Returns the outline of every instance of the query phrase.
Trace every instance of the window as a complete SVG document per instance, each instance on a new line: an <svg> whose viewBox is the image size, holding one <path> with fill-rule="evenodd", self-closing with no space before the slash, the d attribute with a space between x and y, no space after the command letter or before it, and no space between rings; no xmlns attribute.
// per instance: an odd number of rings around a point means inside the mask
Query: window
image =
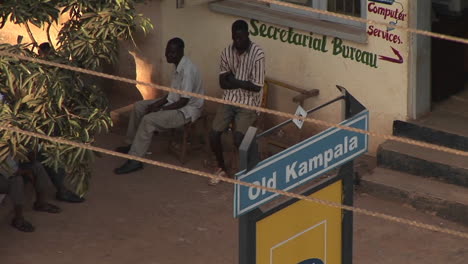
<svg viewBox="0 0 468 264"><path fill-rule="evenodd" d="M254 19L264 22L329 36L333 36L361 43L367 43L366 24L364 23L350 20L328 15L319 14L313 11L299 9L278 4L268 4L252 0L220 0L212 2L209 6L211 10L236 16ZM304 6L352 16L366 18L367 16L366 0L279 0L300 6Z"/></svg>
<svg viewBox="0 0 468 264"><path fill-rule="evenodd" d="M333 12L354 16L361 17L361 0L281 0L279 1L286 2L311 7L319 9L327 10Z"/></svg>
<svg viewBox="0 0 468 264"><path fill-rule="evenodd" d="M351 16L360 17L365 17L365 15L361 12L363 3L364 5L366 0L281 0L279 1L295 4L299 6L304 6L328 11ZM282 6L283 5L272 4L271 8L300 15L308 16L313 18L351 25L360 27L364 27L363 23L358 22L335 17L318 14L311 11L305 10Z"/></svg>

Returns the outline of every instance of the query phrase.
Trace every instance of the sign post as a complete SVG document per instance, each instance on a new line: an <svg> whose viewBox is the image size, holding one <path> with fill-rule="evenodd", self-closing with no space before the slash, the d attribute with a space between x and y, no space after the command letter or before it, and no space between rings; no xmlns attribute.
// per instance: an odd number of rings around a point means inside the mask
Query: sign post
<svg viewBox="0 0 468 264"><path fill-rule="evenodd" d="M305 201L291 200L278 204L278 201L273 201L278 195L258 188L236 185L234 195L234 216L239 218L239 264L283 263L302 264L316 264L331 263L352 264L352 238L353 217L352 212L320 205ZM368 135L338 128L332 127L285 150L260 162L256 140L293 121L289 120L258 135L256 128L250 127L239 149L241 170L236 176L239 180L261 186L287 191L300 187L306 190L301 194L352 206L354 177L353 160L368 150ZM334 102L342 100L345 120L340 125L368 130L369 113L344 87L337 86L343 95L306 113L310 113ZM320 181L319 177L335 168L339 168L337 175ZM340 254L331 255L330 249L339 250ZM320 251L311 250L310 246L318 246ZM264 235L262 230L267 230L273 235ZM264 209L271 203L276 204L272 208ZM286 224L292 220L291 227ZM275 223L279 223L277 227L273 227ZM335 256L342 256L339 260ZM265 250L271 253L266 255Z"/></svg>

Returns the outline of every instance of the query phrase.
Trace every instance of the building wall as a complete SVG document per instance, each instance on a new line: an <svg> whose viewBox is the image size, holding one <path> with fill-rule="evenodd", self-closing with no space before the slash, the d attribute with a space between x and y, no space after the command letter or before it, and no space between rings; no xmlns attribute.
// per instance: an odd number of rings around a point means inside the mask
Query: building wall
<svg viewBox="0 0 468 264"><path fill-rule="evenodd" d="M25 26L15 24L8 22L0 31L0 43L17 44L17 36L23 36L23 43L32 42L28 34ZM39 28L32 24L29 24L32 34L34 38L39 44L44 42L48 42L47 35L45 29ZM54 45L56 44L56 38L59 31L61 24L69 18L65 16L61 16L58 24L52 24L50 31L50 37Z"/></svg>
<svg viewBox="0 0 468 264"><path fill-rule="evenodd" d="M320 96L306 100L304 108L308 109L321 104L339 95L335 85L343 85L371 111L370 129L378 133L390 134L393 119L406 119L408 95L408 34L398 29L390 30L389 33L397 35L389 40L373 35L368 35L368 43L362 44L336 39L332 36L323 36L312 33L312 37L316 39L316 49L269 38L260 34L261 27L275 26L279 30L289 28L246 19L251 26L251 39L263 47L266 54L268 76L304 89L320 89ZM223 48L230 44L230 27L233 21L240 18L211 11L207 4L203 4L177 9L174 1L162 0L159 4L160 12L156 12L161 16L156 18L149 12L149 17L160 22L154 26L160 35L160 48L158 52L162 58L163 52L162 48L169 39L176 36L184 39L186 43L186 53L201 69L208 95L219 97L222 92L218 85L219 56ZM368 19L389 23L397 20L379 13L383 8L403 10L403 20L398 21L397 25L406 26L408 21L408 2L385 4L368 1ZM272 87L267 107L278 110L293 113L297 106L291 99L296 93L276 87ZM372 54L376 64L364 63L343 57L342 49L348 47ZM311 117L336 123L340 121L342 115L338 104L315 113ZM159 59L160 65L156 67L162 83L167 85L173 68ZM399 59L392 47L400 53L404 60L401 64L378 58L382 56ZM372 138L370 148L372 154L383 140L379 138ZM367 30L376 29L375 34L381 30L382 34L388 31L385 26L368 26ZM293 29L294 33L310 36L311 33ZM253 25L257 26L258 34L255 29Z"/></svg>
<svg viewBox="0 0 468 264"><path fill-rule="evenodd" d="M266 54L267 76L304 89L320 89L320 96L306 100L304 108L308 109L321 104L339 95L335 86L340 85L346 88L369 109L371 117L370 129L376 133L390 134L393 119L407 119L409 74L408 57L408 34L398 29L388 30L386 26L368 25L366 29L369 33L367 43L357 43L337 38L271 24L258 20L246 19L251 27L251 39L263 47ZM143 81L150 81L168 85L173 67L165 62L164 49L166 42L173 37L182 37L186 43L186 53L202 70L206 90L208 95L219 97L223 91L218 86L219 57L221 50L231 43L230 27L233 21L241 17L212 12L206 2L177 9L175 1L170 0L148 1L137 9L154 22L155 30L146 36L137 33L135 37L138 48L134 48L128 43L122 43L120 64L116 68L115 73ZM394 22L401 26L407 26L410 18L408 0L396 2L368 0L368 19L389 23ZM292 114L298 105L291 101L297 93L278 87L271 87L267 107ZM335 104L311 115L311 117L336 123L341 120L340 104ZM15 43L17 34L28 38L25 29L8 23L0 32L0 39L4 42ZM134 94L135 86L115 84L113 94ZM151 98L157 96L157 91L138 86L142 98ZM39 29L32 26L32 30L38 42L46 41L46 35ZM300 132L301 136L309 136L308 131L316 131L322 129L309 124ZM363 62L346 56L346 52L360 53L362 58L370 58ZM383 140L379 138L372 138L370 148L372 154ZM387 9L391 11L399 10L400 20L384 15ZM207 103L208 110L213 112L216 107L214 103ZM52 40L58 29L52 28ZM389 35L391 39L385 39L383 34ZM401 64L398 55L404 59ZM394 59L385 60L382 56ZM123 96L128 99L135 96ZM271 34L276 31L278 35Z"/></svg>

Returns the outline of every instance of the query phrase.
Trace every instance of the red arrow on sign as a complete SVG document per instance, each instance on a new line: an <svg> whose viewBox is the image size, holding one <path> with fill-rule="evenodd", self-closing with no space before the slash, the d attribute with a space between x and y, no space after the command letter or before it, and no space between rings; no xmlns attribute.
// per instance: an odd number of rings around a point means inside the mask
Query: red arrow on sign
<svg viewBox="0 0 468 264"><path fill-rule="evenodd" d="M391 47L395 55L398 56L398 59L385 56L379 56L379 59L395 63L401 64L405 61L404 60L399 51L392 47Z"/></svg>

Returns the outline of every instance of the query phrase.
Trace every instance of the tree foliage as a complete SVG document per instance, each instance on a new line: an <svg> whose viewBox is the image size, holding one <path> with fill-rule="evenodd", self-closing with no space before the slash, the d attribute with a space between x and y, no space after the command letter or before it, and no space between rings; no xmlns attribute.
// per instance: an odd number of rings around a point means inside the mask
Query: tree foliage
<svg viewBox="0 0 468 264"><path fill-rule="evenodd" d="M20 60L10 57L0 57L0 92L4 97L0 113L0 120L4 123L26 130L52 136L58 136L67 139L92 145L96 133L107 131L111 123L107 99L101 89L86 75L59 68L42 65L38 63ZM118 40L132 40L132 34L139 29L146 33L153 28L149 20L136 13L134 5L136 1L126 0L98 0L94 1L74 0L23 0L19 2L14 0L4 0L0 6L0 28L7 22L24 25L30 23L45 30L52 23L57 23L60 14L68 14L70 18L59 31L57 47L47 60L100 71L103 66L117 61ZM62 167L66 169L75 188L82 194L87 191L90 174L90 164L93 160L93 153L87 150L38 139L16 133L2 131L0 135L0 163L10 154L19 160L28 160L32 151L39 155L44 164L55 168ZM32 57L38 56L32 49L36 44L32 38L31 42L17 45L0 44L0 50Z"/></svg>

